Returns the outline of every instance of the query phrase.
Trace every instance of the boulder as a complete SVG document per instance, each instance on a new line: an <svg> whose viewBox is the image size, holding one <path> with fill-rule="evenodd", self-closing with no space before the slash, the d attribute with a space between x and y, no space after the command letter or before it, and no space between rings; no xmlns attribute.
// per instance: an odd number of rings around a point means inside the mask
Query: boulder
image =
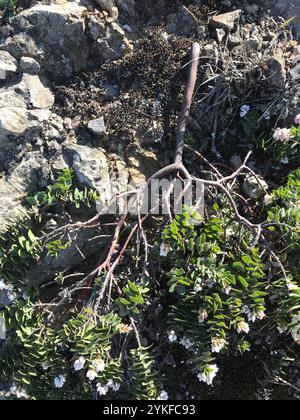
<svg viewBox="0 0 300 420"><path fill-rule="evenodd" d="M105 136L107 133L105 124L103 116L99 118L88 121L88 129L94 134L98 136Z"/></svg>
<svg viewBox="0 0 300 420"><path fill-rule="evenodd" d="M17 60L9 53L6 51L0 51L0 80L4 80L8 77L17 72L18 64Z"/></svg>
<svg viewBox="0 0 300 420"><path fill-rule="evenodd" d="M49 88L45 86L37 75L33 76L28 74L24 74L20 82L15 85L5 87L0 90L0 147L6 144L10 136L19 136L23 134L31 128L39 126L42 121L46 120L49 116L49 108L54 104L54 97Z"/></svg>
<svg viewBox="0 0 300 420"><path fill-rule="evenodd" d="M109 169L107 158L103 150L99 148L93 148L81 145L71 145L64 148L63 152L66 159L74 169L76 176L80 183L86 186L86 187L104 191L105 196L109 199L111 198L111 191Z"/></svg>
<svg viewBox="0 0 300 420"><path fill-rule="evenodd" d="M235 27L236 24L239 20L241 15L241 11L240 9L230 12L213 16L210 20L210 25L214 27L215 28L222 28L228 31L232 31Z"/></svg>
<svg viewBox="0 0 300 420"><path fill-rule="evenodd" d="M108 12L109 13L111 13L113 8L116 6L115 0L95 0L95 3L100 6L100 8Z"/></svg>
<svg viewBox="0 0 300 420"><path fill-rule="evenodd" d="M285 61L284 57L278 54L278 55L275 54L274 56L266 60L265 65L266 63L266 67L265 74L266 78L269 79L273 86L280 89L284 88L286 82L287 74L285 66Z"/></svg>
<svg viewBox="0 0 300 420"><path fill-rule="evenodd" d="M246 177L242 187L243 192L250 198L256 200L263 197L265 194L266 196L269 187L265 180L258 176L250 175Z"/></svg>
<svg viewBox="0 0 300 420"><path fill-rule="evenodd" d="M185 37L191 36L195 34L199 25L199 23L195 16L189 12L187 8L181 5L178 10L174 13L170 14L167 19L167 26L166 28L167 32L181 36L187 36Z"/></svg>
<svg viewBox="0 0 300 420"><path fill-rule="evenodd" d="M87 9L76 2L67 2L63 4L57 4L53 3L48 5L39 3L34 6L19 13L11 20L11 24L16 34L7 39L5 43L0 46L0 49L10 52L15 58L19 59L23 56L34 58L49 72L54 79L60 80L71 76L74 72L78 72L85 67L89 56L89 47L88 38L85 28L85 22L83 14Z"/></svg>
<svg viewBox="0 0 300 420"><path fill-rule="evenodd" d="M97 27L97 23L93 17L92 18L93 26L92 35L95 40L93 51L93 54L101 57L104 61L109 62L119 58L127 52L129 52L132 48L130 43L126 37L126 35L124 31L119 24L115 22L105 23L101 21L98 21L98 30ZM97 30L99 31L97 35Z"/></svg>
<svg viewBox="0 0 300 420"><path fill-rule="evenodd" d="M36 151L37 152L27 152L26 155L10 174L0 179L0 194L1 198L0 207L0 232L3 232L6 226L10 221L15 219L22 209L21 203L28 193L31 194L35 192L39 187L40 173L47 168L47 162L43 157L41 153Z"/></svg>
<svg viewBox="0 0 300 420"><path fill-rule="evenodd" d="M35 75L39 74L40 70L40 66L38 62L32 58L30 57L22 57L20 61L20 69L23 73L27 73L31 75Z"/></svg>
<svg viewBox="0 0 300 420"><path fill-rule="evenodd" d="M27 103L30 107L42 109L49 108L53 105L55 100L54 96L49 88L43 84L38 75L34 75L24 74L21 82L16 88L24 97Z"/></svg>

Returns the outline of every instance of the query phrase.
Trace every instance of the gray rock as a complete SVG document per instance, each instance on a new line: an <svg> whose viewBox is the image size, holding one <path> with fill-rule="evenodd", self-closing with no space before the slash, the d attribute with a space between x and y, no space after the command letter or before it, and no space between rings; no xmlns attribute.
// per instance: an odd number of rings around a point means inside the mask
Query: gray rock
<svg viewBox="0 0 300 420"><path fill-rule="evenodd" d="M95 0L95 3L101 7L104 10L110 13L112 12L113 7L117 6L116 5L115 0Z"/></svg>
<svg viewBox="0 0 300 420"><path fill-rule="evenodd" d="M230 47L232 48L238 46L242 43L242 39L240 34L239 31L236 32L232 34L229 34L228 41Z"/></svg>
<svg viewBox="0 0 300 420"><path fill-rule="evenodd" d="M242 190L249 198L257 200L267 194L268 189L268 185L264 179L258 176L255 177L254 175L250 175L246 177L242 187Z"/></svg>
<svg viewBox="0 0 300 420"><path fill-rule="evenodd" d="M106 26L104 22L100 21L94 16L90 16L88 20L88 27L91 35L94 40L97 41L97 39L105 37L106 33Z"/></svg>
<svg viewBox="0 0 300 420"><path fill-rule="evenodd" d="M260 50L262 46L262 42L255 38L251 38L247 40L246 39L244 43L245 49L250 50L256 51Z"/></svg>
<svg viewBox="0 0 300 420"><path fill-rule="evenodd" d="M216 37L219 43L221 43L225 37L226 35L226 33L224 29L222 28L217 28L215 29L216 33Z"/></svg>
<svg viewBox="0 0 300 420"><path fill-rule="evenodd" d="M232 7L232 3L231 0L223 0L222 2L221 0L221 5L224 7L228 8Z"/></svg>
<svg viewBox="0 0 300 420"><path fill-rule="evenodd" d="M213 16L210 20L210 25L216 28L222 28L228 31L230 31L234 29L236 24L239 20L241 15L241 9L223 14Z"/></svg>
<svg viewBox="0 0 300 420"><path fill-rule="evenodd" d="M101 36L96 40L93 52L107 62L120 58L122 56L132 48L130 43L126 37L124 30L116 22L112 22L105 27L105 35Z"/></svg>
<svg viewBox="0 0 300 420"><path fill-rule="evenodd" d="M239 168L240 166L241 168L242 162L243 164L241 157L237 155L233 155L230 159L230 163L231 167L235 170Z"/></svg>
<svg viewBox="0 0 300 420"><path fill-rule="evenodd" d="M40 126L41 122L49 118L49 108L54 104L54 97L49 88L44 85L38 76L33 76L28 74L24 74L21 81L18 84L0 89L0 147L6 144L9 136L18 136L24 134L29 128L36 128Z"/></svg>
<svg viewBox="0 0 300 420"><path fill-rule="evenodd" d="M290 70L290 75L294 81L298 81L300 78L300 64L297 65Z"/></svg>
<svg viewBox="0 0 300 420"><path fill-rule="evenodd" d="M256 14L259 10L259 5L255 4L247 4L245 7L246 12L250 14Z"/></svg>
<svg viewBox="0 0 300 420"><path fill-rule="evenodd" d="M285 87L286 80L287 76L285 66L285 58L280 55L274 55L273 57L266 60L266 64L267 68L265 72L265 75L270 81L274 86L281 89Z"/></svg>
<svg viewBox="0 0 300 420"><path fill-rule="evenodd" d="M136 12L136 1L134 0L115 0L116 6L117 6L122 17L125 18L130 21L135 23L134 20L135 20Z"/></svg>
<svg viewBox="0 0 300 420"><path fill-rule="evenodd" d="M4 43L0 48L10 52L14 57L19 59L23 56L35 58L51 75L55 80L63 79L85 68L89 55L89 47L88 36L85 30L85 19L83 14L87 9L76 2L66 2L62 4L57 4L53 3L48 5L39 3L30 8L23 11L15 16L11 21L15 34Z"/></svg>
<svg viewBox="0 0 300 420"><path fill-rule="evenodd" d="M0 194L1 198L0 205L0 232L3 232L9 221L15 219L22 209L21 202L27 195L28 193L32 194L38 189L40 176L41 171L47 169L47 162L43 157L40 152L27 152L23 159L10 174L5 177L0 179Z"/></svg>
<svg viewBox="0 0 300 420"><path fill-rule="evenodd" d="M0 51L0 80L4 80L11 75L16 73L17 71L18 63L16 59L10 54L6 51Z"/></svg>
<svg viewBox="0 0 300 420"><path fill-rule="evenodd" d="M64 147L63 153L67 161L69 161L74 170L79 182L88 187L97 189L99 186L107 191L107 196L111 198L110 180L108 162L105 154L103 150L99 148L91 148L87 146L79 145L73 145Z"/></svg>
<svg viewBox="0 0 300 420"><path fill-rule="evenodd" d="M105 136L107 133L105 124L104 119L105 118L101 117L96 119L88 121L88 129L94 134L100 136Z"/></svg>
<svg viewBox="0 0 300 420"><path fill-rule="evenodd" d="M178 12L170 14L167 18L167 24L166 28L167 32L181 36L190 36L194 34L199 26L198 20L190 13L186 7L180 6Z"/></svg>
<svg viewBox="0 0 300 420"><path fill-rule="evenodd" d="M18 90L26 97L28 104L34 108L44 109L51 107L54 103L55 98L50 89L41 82L39 76L35 75L24 74L21 82L18 86Z"/></svg>
<svg viewBox="0 0 300 420"><path fill-rule="evenodd" d="M5 146L8 135L12 135L17 136L22 134L30 127L29 118L29 113L25 107L6 107L4 108L0 108L0 147Z"/></svg>
<svg viewBox="0 0 300 420"><path fill-rule="evenodd" d="M11 303L11 302L8 297L7 292L6 290L0 290L0 308L6 307L10 305ZM2 335L1 330L1 319L0 321L0 342L1 340Z"/></svg>
<svg viewBox="0 0 300 420"><path fill-rule="evenodd" d="M71 232L68 235L67 241L71 239L72 243L71 247L59 253L57 257L52 257L44 253L36 264L33 264L26 273L26 280L28 284L34 287L37 287L45 283L54 278L57 273L62 272L66 272L79 264L97 251L97 252L101 252L101 247L104 247L107 242L107 240L102 229L92 228L94 229L87 229Z"/></svg>
<svg viewBox="0 0 300 420"><path fill-rule="evenodd" d="M38 62L32 58L30 57L22 57L20 61L20 69L23 73L27 73L31 75L35 75L39 74L40 70L40 66Z"/></svg>

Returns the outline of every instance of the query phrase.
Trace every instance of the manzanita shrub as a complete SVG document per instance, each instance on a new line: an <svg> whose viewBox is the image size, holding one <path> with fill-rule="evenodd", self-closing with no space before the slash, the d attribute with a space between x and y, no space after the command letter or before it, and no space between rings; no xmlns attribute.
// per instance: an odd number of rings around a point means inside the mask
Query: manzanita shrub
<svg viewBox="0 0 300 420"><path fill-rule="evenodd" d="M257 388L263 387L270 396L278 384L285 385L292 398L299 398L300 292L299 264L300 238L300 170L291 173L286 185L274 191L261 206L261 219L267 221L263 239L257 242L254 231L237 221L222 194L210 209L209 217L204 218L188 207L158 234L152 250L153 269L137 271L130 255L115 276L118 292L110 291L109 304L100 306L96 313L88 304L72 306L67 299L65 311L51 323L55 303L40 289L29 288L26 282L26 269L45 249L53 258L69 244L62 241L44 243L44 226L51 210L55 214L58 205L63 215L66 209L92 206L97 197L96 192L78 189L74 184L72 171L66 169L53 185L27 200L31 207L18 224L9 227L1 239L0 269L1 275L0 289L6 292L11 303L1 313L6 319L7 336L2 346L0 359L1 381L10 387L9 395L13 398L50 399L136 399L201 398L205 387L210 390L222 375L223 367L249 352L259 358L265 371ZM65 286L65 273L58 273L51 286L63 291ZM104 279L100 275L93 288L100 288Z"/></svg>

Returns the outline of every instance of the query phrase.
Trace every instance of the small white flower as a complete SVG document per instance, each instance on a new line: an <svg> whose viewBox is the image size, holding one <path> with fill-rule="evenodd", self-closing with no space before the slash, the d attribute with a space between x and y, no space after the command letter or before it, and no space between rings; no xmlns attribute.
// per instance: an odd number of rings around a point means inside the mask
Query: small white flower
<svg viewBox="0 0 300 420"><path fill-rule="evenodd" d="M198 318L199 323L204 323L207 318L208 318L208 314L206 310L204 308L200 308Z"/></svg>
<svg viewBox="0 0 300 420"><path fill-rule="evenodd" d="M95 369L97 373L102 372L104 371L105 367L105 362L101 359L97 359L93 361L92 364Z"/></svg>
<svg viewBox="0 0 300 420"><path fill-rule="evenodd" d="M264 205L267 206L271 204L272 204L273 200L273 195L269 194L266 194L264 197Z"/></svg>
<svg viewBox="0 0 300 420"><path fill-rule="evenodd" d="M49 367L45 362L43 364L42 362L42 366L41 364L43 370L46 371L50 368Z"/></svg>
<svg viewBox="0 0 300 420"><path fill-rule="evenodd" d="M257 311L256 314L256 318L259 320L263 320L266 316L265 312L261 310L259 311Z"/></svg>
<svg viewBox="0 0 300 420"><path fill-rule="evenodd" d="M283 157L280 161L280 163L285 164L285 165L289 164L289 160L287 156Z"/></svg>
<svg viewBox="0 0 300 420"><path fill-rule="evenodd" d="M169 396L167 392L163 390L162 390L159 395L158 394L157 400L168 400L169 398Z"/></svg>
<svg viewBox="0 0 300 420"><path fill-rule="evenodd" d="M116 392L119 391L119 390L121 386L121 384L116 382L114 382L111 380L109 380L106 385L107 387L112 389L112 390Z"/></svg>
<svg viewBox="0 0 300 420"><path fill-rule="evenodd" d="M56 388L62 388L64 385L66 381L66 379L64 375L61 374L57 376L54 380L54 384Z"/></svg>
<svg viewBox="0 0 300 420"><path fill-rule="evenodd" d="M10 392L13 394L15 394L17 390L17 387L14 383L10 388Z"/></svg>
<svg viewBox="0 0 300 420"><path fill-rule="evenodd" d="M220 352L225 346L227 344L225 339L220 339L222 338L213 337L211 341L211 349L213 353L220 353Z"/></svg>
<svg viewBox="0 0 300 420"><path fill-rule="evenodd" d="M286 332L288 328L287 327L286 325L279 325L278 324L277 329L280 335L281 334L282 334Z"/></svg>
<svg viewBox="0 0 300 420"><path fill-rule="evenodd" d="M180 339L179 343L185 347L186 349L190 349L193 345L194 344L192 340L191 341L188 337L184 337Z"/></svg>
<svg viewBox="0 0 300 420"><path fill-rule="evenodd" d="M106 385L100 384L102 383L97 383L96 388L97 386L97 391L99 394L100 395L106 395L109 390L108 386Z"/></svg>
<svg viewBox="0 0 300 420"><path fill-rule="evenodd" d="M82 356L80 356L74 363L74 369L75 371L79 371L82 370L86 362L86 359Z"/></svg>
<svg viewBox="0 0 300 420"><path fill-rule="evenodd" d="M3 279L0 279L0 290L6 290L7 287Z"/></svg>
<svg viewBox="0 0 300 420"><path fill-rule="evenodd" d="M177 341L177 337L174 330L170 331L170 332L168 336L168 340L172 343Z"/></svg>
<svg viewBox="0 0 300 420"><path fill-rule="evenodd" d="M195 283L194 290L196 293L197 293L202 291L203 289L203 285L201 283L197 283L196 285Z"/></svg>
<svg viewBox="0 0 300 420"><path fill-rule="evenodd" d="M162 257L166 257L168 254L170 250L170 246L167 244L168 243L162 242L160 246L160 256Z"/></svg>
<svg viewBox="0 0 300 420"><path fill-rule="evenodd" d="M226 286L226 288L224 290L225 294L228 295L229 295L232 289L232 287L230 286Z"/></svg>
<svg viewBox="0 0 300 420"><path fill-rule="evenodd" d="M9 291L8 290L7 295L8 299L12 302L16 299L17 296L15 292Z"/></svg>
<svg viewBox="0 0 300 420"><path fill-rule="evenodd" d="M250 330L249 324L244 321L240 321L237 325L237 332L240 334L244 332L244 333L248 334Z"/></svg>
<svg viewBox="0 0 300 420"><path fill-rule="evenodd" d="M240 117L243 118L247 115L250 110L250 106L245 104L246 105L243 105L240 109Z"/></svg>
<svg viewBox="0 0 300 420"><path fill-rule="evenodd" d="M203 372L198 374L197 377L200 382L204 382L208 385L212 385L214 379L219 370L217 366L218 365L208 365L204 368Z"/></svg>
<svg viewBox="0 0 300 420"><path fill-rule="evenodd" d="M92 381L97 377L97 373L96 370L92 369L89 369L86 374L86 377L91 381Z"/></svg>

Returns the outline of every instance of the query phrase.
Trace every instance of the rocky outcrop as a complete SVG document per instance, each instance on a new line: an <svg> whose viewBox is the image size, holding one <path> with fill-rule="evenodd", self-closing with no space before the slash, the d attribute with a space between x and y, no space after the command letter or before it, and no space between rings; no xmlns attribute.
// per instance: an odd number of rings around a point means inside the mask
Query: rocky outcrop
<svg viewBox="0 0 300 420"><path fill-rule="evenodd" d="M89 56L89 47L88 38L85 28L85 23L83 14L87 9L75 2L67 2L62 4L54 4L48 5L42 4L38 4L16 15L11 22L15 35L7 39L6 41L0 48L9 52L13 56L18 59L24 56L35 58L39 63L55 79L59 79L71 76L74 72L78 72L85 67Z"/></svg>
<svg viewBox="0 0 300 420"><path fill-rule="evenodd" d="M10 54L6 51L0 51L0 80L4 80L6 79L17 72L17 68L18 64L17 60Z"/></svg>
<svg viewBox="0 0 300 420"><path fill-rule="evenodd" d="M29 129L39 127L41 122L48 119L50 114L49 108L54 104L54 96L49 89L40 79L38 75L24 74L20 82L14 85L10 85L0 89L0 148L7 144L10 140L12 135L14 137L22 135Z"/></svg>
<svg viewBox="0 0 300 420"><path fill-rule="evenodd" d="M48 166L47 162L40 152L29 152L10 174L0 179L0 194L1 198L0 205L0 221L1 219L0 229L1 233L5 228L6 224L15 218L21 212L22 208L21 204L23 200L28 194L32 194L39 189L41 176Z"/></svg>
<svg viewBox="0 0 300 420"><path fill-rule="evenodd" d="M115 12L111 18L100 12L90 13L86 7L76 2L64 2L60 4L38 4L16 15L10 23L15 33L6 39L0 47L1 50L5 51L18 60L24 57L35 59L40 67L51 79L60 81L70 77L74 74L88 67L90 56L96 55L105 61L110 61L123 55L129 47L129 43L122 28L117 24L118 10L115 6ZM102 10L110 9L109 4L114 5L114 1L102 0ZM21 64L24 70L24 58ZM36 69L34 74L38 74Z"/></svg>

